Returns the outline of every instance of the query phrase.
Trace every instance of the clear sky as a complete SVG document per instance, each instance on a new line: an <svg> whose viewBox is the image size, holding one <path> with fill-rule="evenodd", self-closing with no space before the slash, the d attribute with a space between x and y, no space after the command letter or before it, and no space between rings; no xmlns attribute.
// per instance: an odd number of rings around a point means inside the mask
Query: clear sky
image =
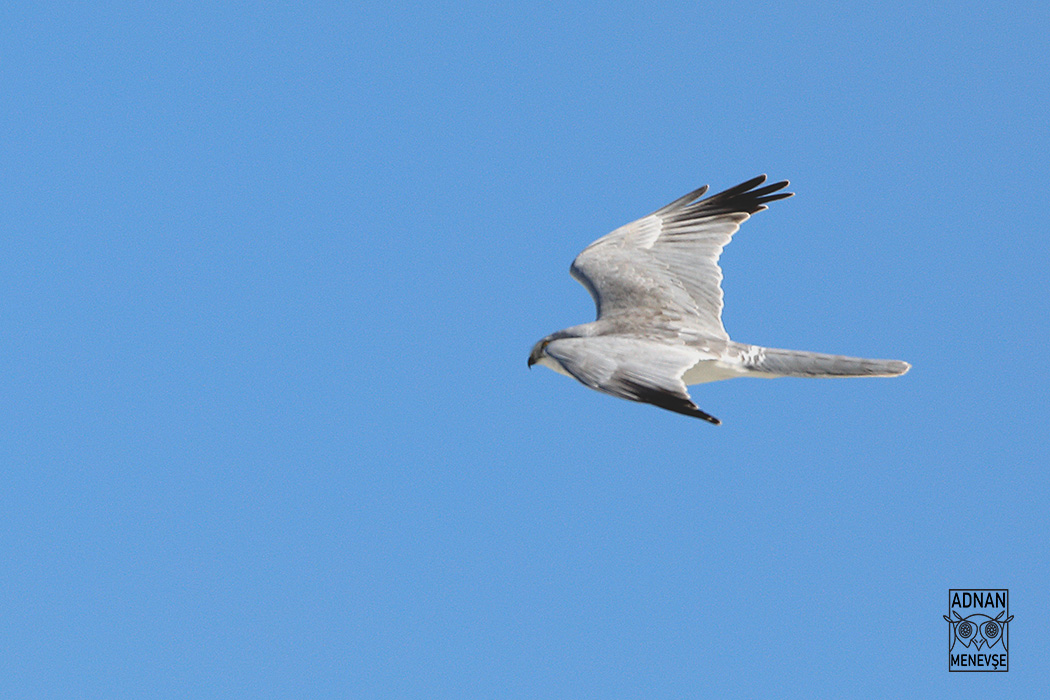
<svg viewBox="0 0 1050 700"><path fill-rule="evenodd" d="M848 3L553 3L5 3L0 26L0 698L34 698L1037 698L1050 684L1050 640L1043 619L1050 596L1048 436L1050 11L1046 2ZM550 332L594 318L591 298L567 274L572 257L593 239L707 182L717 191L765 171L798 193L748 221L724 254L727 329L737 341L911 361L912 373L896 380L737 380L692 388L694 398L722 427L602 395L525 361L533 342ZM946 615L949 588L1010 589L1010 672L949 674Z"/></svg>

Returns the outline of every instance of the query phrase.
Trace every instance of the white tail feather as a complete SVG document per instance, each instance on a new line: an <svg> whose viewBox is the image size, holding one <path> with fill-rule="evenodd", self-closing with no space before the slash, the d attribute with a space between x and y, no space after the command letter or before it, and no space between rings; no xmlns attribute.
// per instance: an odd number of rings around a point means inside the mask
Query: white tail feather
<svg viewBox="0 0 1050 700"><path fill-rule="evenodd" d="M904 375L912 366L906 362L895 360L869 359L809 352L751 346L745 354L745 366L751 370L779 376L810 377L883 377Z"/></svg>

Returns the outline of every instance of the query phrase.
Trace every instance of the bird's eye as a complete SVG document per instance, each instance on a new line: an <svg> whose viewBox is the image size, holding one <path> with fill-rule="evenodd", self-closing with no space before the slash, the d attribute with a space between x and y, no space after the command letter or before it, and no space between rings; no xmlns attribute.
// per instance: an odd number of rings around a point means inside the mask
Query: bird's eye
<svg viewBox="0 0 1050 700"><path fill-rule="evenodd" d="M970 622L962 622L958 627L957 632L961 637L966 638L970 637L973 631L972 626Z"/></svg>
<svg viewBox="0 0 1050 700"><path fill-rule="evenodd" d="M998 624L994 620L985 623L984 630L985 637L990 638L995 638L999 633L1000 629Z"/></svg>

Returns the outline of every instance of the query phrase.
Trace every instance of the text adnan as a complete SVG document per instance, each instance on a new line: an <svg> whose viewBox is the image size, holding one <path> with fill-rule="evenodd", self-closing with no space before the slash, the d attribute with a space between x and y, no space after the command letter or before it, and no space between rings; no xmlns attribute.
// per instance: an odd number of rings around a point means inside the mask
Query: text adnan
<svg viewBox="0 0 1050 700"><path fill-rule="evenodd" d="M977 607L982 608L990 607L1001 608L1006 608L1006 596L1004 592L998 591L991 591L983 592L979 591L971 592L967 591L963 592L956 591L951 602L951 607L954 608L960 607L965 608Z"/></svg>

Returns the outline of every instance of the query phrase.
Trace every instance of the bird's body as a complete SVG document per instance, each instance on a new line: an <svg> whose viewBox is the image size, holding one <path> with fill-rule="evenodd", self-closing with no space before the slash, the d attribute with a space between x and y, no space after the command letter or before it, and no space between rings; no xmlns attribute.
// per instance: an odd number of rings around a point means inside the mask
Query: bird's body
<svg viewBox="0 0 1050 700"><path fill-rule="evenodd" d="M719 420L700 410L689 397L685 386L744 376L772 378L786 376L816 377L895 376L905 373L911 365L896 360L876 360L761 347L730 341L721 321L722 302L721 273L717 258L741 223L772 201L793 195L778 191L789 184L785 181L762 187L764 175L703 200L706 186L593 242L576 258L569 272L590 292L597 306L598 320L556 332L540 340L531 352L528 365L541 364L595 389L619 397L651 404L718 424Z"/></svg>

